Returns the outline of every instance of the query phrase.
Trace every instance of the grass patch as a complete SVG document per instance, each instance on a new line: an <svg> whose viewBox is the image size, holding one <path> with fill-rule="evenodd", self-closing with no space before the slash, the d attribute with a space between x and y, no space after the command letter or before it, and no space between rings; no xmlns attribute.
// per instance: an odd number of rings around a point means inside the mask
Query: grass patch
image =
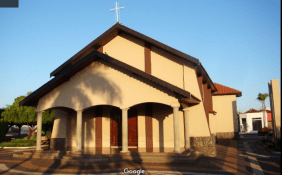
<svg viewBox="0 0 282 175"><path fill-rule="evenodd" d="M0 143L0 147L25 147L36 146L36 140L34 139L29 140L25 140L25 138L21 138L19 139L15 139L10 141L12 142Z"/></svg>

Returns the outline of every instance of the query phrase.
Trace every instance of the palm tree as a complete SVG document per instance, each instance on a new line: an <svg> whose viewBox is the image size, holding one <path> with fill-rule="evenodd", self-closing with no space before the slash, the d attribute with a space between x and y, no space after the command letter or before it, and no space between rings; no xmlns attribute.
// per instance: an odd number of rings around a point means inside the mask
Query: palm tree
<svg viewBox="0 0 282 175"><path fill-rule="evenodd" d="M265 110L265 99L269 96L266 92L265 94L259 93L257 99L258 100L262 103L262 110ZM263 122L264 120L263 124L264 122L264 128L265 126L265 111L263 111Z"/></svg>

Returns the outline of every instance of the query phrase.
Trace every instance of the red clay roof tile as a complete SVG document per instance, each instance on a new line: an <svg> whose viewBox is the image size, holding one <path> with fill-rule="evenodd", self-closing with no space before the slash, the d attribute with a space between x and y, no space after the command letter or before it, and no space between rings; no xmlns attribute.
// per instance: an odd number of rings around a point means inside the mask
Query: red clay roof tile
<svg viewBox="0 0 282 175"><path fill-rule="evenodd" d="M242 92L232 88L216 83L214 83L214 84L218 91L215 93L212 94L215 95L229 95L233 94L237 96L238 97L242 96Z"/></svg>

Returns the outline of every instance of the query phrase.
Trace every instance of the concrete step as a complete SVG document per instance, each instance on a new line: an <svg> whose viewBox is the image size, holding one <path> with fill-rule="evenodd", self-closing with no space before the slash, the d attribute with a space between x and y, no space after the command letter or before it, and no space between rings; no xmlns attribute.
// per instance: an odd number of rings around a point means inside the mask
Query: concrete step
<svg viewBox="0 0 282 175"><path fill-rule="evenodd" d="M191 163L195 163L197 158L202 155L195 152L190 153L185 155L170 153L137 153L115 154L100 155L86 154L80 154L69 152L56 151L52 151L48 150L49 151L36 151L24 152L21 154L13 154L13 157L26 158L34 158L55 159L59 159L62 164L79 165L89 165L95 163L103 163L118 162L122 162L127 161L125 162L144 163L179 163L183 164Z"/></svg>
<svg viewBox="0 0 282 175"><path fill-rule="evenodd" d="M50 155L42 155L38 154L40 155L35 155L21 154L13 154L13 157L24 158L37 158L52 159L59 159L59 157L58 156Z"/></svg>
<svg viewBox="0 0 282 175"><path fill-rule="evenodd" d="M141 158L137 159L133 158L101 158L89 159L81 158L71 159L67 159L65 158L61 159L61 163L63 164L76 165L84 165L84 166L93 164L94 163L102 163L121 162L125 162L144 163L179 163L184 164L195 163L196 161L195 159L189 158L168 158L164 159L156 158L150 157L152 158Z"/></svg>

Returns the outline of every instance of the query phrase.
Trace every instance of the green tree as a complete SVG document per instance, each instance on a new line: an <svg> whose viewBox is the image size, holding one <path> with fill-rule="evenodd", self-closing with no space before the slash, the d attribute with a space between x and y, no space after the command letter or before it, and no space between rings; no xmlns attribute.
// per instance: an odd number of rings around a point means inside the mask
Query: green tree
<svg viewBox="0 0 282 175"><path fill-rule="evenodd" d="M265 108L265 101L268 96L269 96L266 92L265 94L259 93L257 99L258 100L262 103L263 117L264 128L265 126L265 121L266 123L265 116L265 110L264 112Z"/></svg>
<svg viewBox="0 0 282 175"><path fill-rule="evenodd" d="M24 106L19 107L19 102L25 98L25 96L20 96L15 99L13 104L9 106L8 104L7 107L1 115L2 117L1 121L4 122L8 123L11 125L15 124L19 129L19 137L22 125L35 123L36 115L35 111L36 109L37 108Z"/></svg>
<svg viewBox="0 0 282 175"><path fill-rule="evenodd" d="M15 99L13 104L11 105L7 105L7 106L3 112L1 112L1 117L0 121L4 122L9 124L10 126L15 125L19 127L19 137L22 125L28 125L32 126L37 124L37 116L36 109L35 107L27 106L23 106L19 107L19 102L25 98L27 96L20 96ZM56 112L55 110L48 110L43 112L42 117L42 129L44 132L45 135L47 130L51 132L51 131ZM27 95L31 94L33 92L28 92Z"/></svg>

